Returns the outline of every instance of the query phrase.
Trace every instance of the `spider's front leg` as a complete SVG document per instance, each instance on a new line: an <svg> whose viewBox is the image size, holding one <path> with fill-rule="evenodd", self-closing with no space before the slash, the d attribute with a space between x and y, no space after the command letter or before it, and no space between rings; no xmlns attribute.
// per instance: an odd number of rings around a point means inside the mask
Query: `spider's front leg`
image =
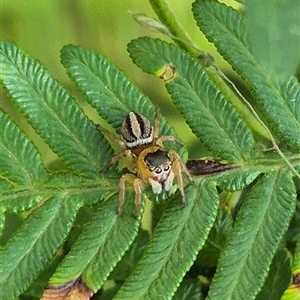
<svg viewBox="0 0 300 300"><path fill-rule="evenodd" d="M126 156L126 151L122 151L117 154L118 155L113 156L109 162L105 167L100 170L101 173L104 173L109 170L111 166L118 162L122 157Z"/></svg>
<svg viewBox="0 0 300 300"><path fill-rule="evenodd" d="M185 194L184 189L184 182L183 175L186 175L191 182L193 182L193 180L187 168L179 155L176 151L172 150L171 149L168 153L169 156L173 164L172 166L172 170L176 179L177 185L182 197L182 203L185 204L186 202Z"/></svg>
<svg viewBox="0 0 300 300"><path fill-rule="evenodd" d="M118 206L117 210L119 215L121 214L124 204L126 195L126 182L133 184L134 189L135 193L135 215L137 216L139 212L141 206L142 200L142 193L145 187L145 186L144 182L133 174L128 173L121 176L119 183L119 199Z"/></svg>
<svg viewBox="0 0 300 300"><path fill-rule="evenodd" d="M154 133L153 137L155 145L157 145L163 148L164 148L163 143L164 142L168 141L171 142L175 142L181 145L184 145L184 143L180 140L176 138L177 137L171 135L167 135L159 136L160 124L161 115L160 112L159 108L157 108L156 113L155 123L153 131L154 131Z"/></svg>
<svg viewBox="0 0 300 300"><path fill-rule="evenodd" d="M119 137L110 132L104 128L99 124L98 123L97 128L100 131L111 140L117 144L119 145L122 150L119 153L112 157L108 164L101 170L100 171L101 173L105 173L109 168L117 162L123 157L127 155L126 150L126 145L125 145L123 140Z"/></svg>
<svg viewBox="0 0 300 300"><path fill-rule="evenodd" d="M119 145L122 149L126 149L126 146L123 140L118 136L112 133L103 127L99 124L97 124L97 129L110 139L112 141Z"/></svg>

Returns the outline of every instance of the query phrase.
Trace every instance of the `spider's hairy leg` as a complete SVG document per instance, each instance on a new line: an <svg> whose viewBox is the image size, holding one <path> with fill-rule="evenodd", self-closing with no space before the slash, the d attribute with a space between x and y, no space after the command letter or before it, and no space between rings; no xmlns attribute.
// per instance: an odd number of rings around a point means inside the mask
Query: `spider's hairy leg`
<svg viewBox="0 0 300 300"><path fill-rule="evenodd" d="M122 139L121 139L116 135L110 132L104 128L99 124L97 124L97 129L100 131L111 140L117 144L123 149L127 148L126 147ZM127 154L126 153L124 150L112 157L108 164L101 170L99 171L102 173L106 172L108 169L120 159Z"/></svg>
<svg viewBox="0 0 300 300"><path fill-rule="evenodd" d="M144 189L145 185L143 181L139 178L132 174L128 173L121 176L119 183L119 199L118 206L117 210L118 214L121 214L124 204L126 195L126 182L133 184L134 189L135 193L135 215L138 215L138 213L140 209L142 201L142 193Z"/></svg>
<svg viewBox="0 0 300 300"><path fill-rule="evenodd" d="M158 107L156 110L156 116L154 124L154 132L153 137L154 135L154 140L157 140L159 137L160 123L161 115L160 110Z"/></svg>
<svg viewBox="0 0 300 300"><path fill-rule="evenodd" d="M113 156L109 162L104 168L99 171L102 173L104 173L113 165L119 160L126 155L126 151L122 151L117 154L118 155Z"/></svg>
<svg viewBox="0 0 300 300"><path fill-rule="evenodd" d="M172 135L164 135L160 137L156 140L156 144L160 146L163 146L163 142L169 141L170 142L175 142L179 144L180 145L184 146L185 144L184 142Z"/></svg>
<svg viewBox="0 0 300 300"><path fill-rule="evenodd" d="M156 116L154 126L154 140L156 141L155 144L160 146L163 147L163 142L168 141L175 142L183 146L185 144L180 140L175 137L176 136L169 135L159 136L160 125L161 115L160 110L158 107L156 110Z"/></svg>
<svg viewBox="0 0 300 300"><path fill-rule="evenodd" d="M133 182L135 193L135 216L137 216L141 207L142 199L142 194L145 187L145 185L141 178L136 177Z"/></svg>
<svg viewBox="0 0 300 300"><path fill-rule="evenodd" d="M178 188L181 194L182 198L182 203L185 204L186 202L184 190L184 184L183 175L186 175L192 183L193 181L193 180L189 172L178 153L176 151L172 150L170 150L169 153L168 153L173 163L173 167L172 168L177 182Z"/></svg>
<svg viewBox="0 0 300 300"><path fill-rule="evenodd" d="M106 129L104 128L99 124L97 124L97 129L100 131L112 141L119 145L122 149L125 149L126 147L123 140L118 136L112 133Z"/></svg>
<svg viewBox="0 0 300 300"><path fill-rule="evenodd" d="M136 156L132 153L130 149L125 150L124 152L126 159L126 166L129 171L130 172L135 174L137 173L136 164Z"/></svg>
<svg viewBox="0 0 300 300"><path fill-rule="evenodd" d="M136 177L132 174L130 174L128 173L121 176L119 183L119 195L118 206L117 210L118 214L121 214L124 204L125 200L126 192L126 182L132 183Z"/></svg>

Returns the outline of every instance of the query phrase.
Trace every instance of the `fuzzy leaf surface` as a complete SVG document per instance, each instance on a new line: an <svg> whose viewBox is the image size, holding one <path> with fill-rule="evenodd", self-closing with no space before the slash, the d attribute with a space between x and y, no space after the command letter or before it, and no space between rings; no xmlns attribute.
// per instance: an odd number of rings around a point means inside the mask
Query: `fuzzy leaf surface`
<svg viewBox="0 0 300 300"><path fill-rule="evenodd" d="M233 221L232 212L227 208L221 205L219 208L218 213L214 225L211 230L205 243L204 246L199 253L197 260L197 264L201 264L203 266L210 266L212 267L217 265L217 261L219 257L220 253L224 246L228 235L231 230L233 225Z"/></svg>
<svg viewBox="0 0 300 300"><path fill-rule="evenodd" d="M128 50L134 63L148 73L160 76L171 67L175 69L174 77L166 81L166 87L176 105L182 113L193 131L215 156L233 162L248 160L257 152L252 133L230 103L226 99L199 63L189 55L173 45L167 43L160 40L148 38L140 38L130 42L128 46Z"/></svg>
<svg viewBox="0 0 300 300"><path fill-rule="evenodd" d="M280 250L273 259L268 276L264 284L262 289L255 300L275 300L280 299L284 291L287 287L290 281L291 275L291 255L285 250Z"/></svg>
<svg viewBox="0 0 300 300"><path fill-rule="evenodd" d="M293 281L285 291L281 299L282 300L296 300L300 299L299 281L300 267L300 239L298 239L295 251L294 258L292 266L292 269Z"/></svg>
<svg viewBox="0 0 300 300"><path fill-rule="evenodd" d="M62 61L71 79L74 80L80 89L85 95L90 104L97 109L98 113L106 119L115 128L119 130L128 112L132 110L140 113L153 122L155 117L155 108L151 102L125 75L117 66L110 62L102 55L78 46L68 45L62 49Z"/></svg>
<svg viewBox="0 0 300 300"><path fill-rule="evenodd" d="M65 257L50 280L49 284L54 287L63 285L81 276L87 286L95 292L99 290L104 281L115 266L134 239L138 231L140 215L136 218L133 214L134 208L133 201L127 200L121 215L119 217L116 213L116 209L118 201L116 196L112 198L100 205L95 211L92 217L75 243L69 253ZM80 255L84 252L84 256Z"/></svg>
<svg viewBox="0 0 300 300"><path fill-rule="evenodd" d="M0 123L2 126L0 133L0 177L6 180L6 182L15 187L20 185L27 186L35 186L40 177L47 177L47 172L43 164L39 153L32 143L20 129L1 109L0 111Z"/></svg>
<svg viewBox="0 0 300 300"><path fill-rule="evenodd" d="M206 36L208 40L214 43L220 53L242 77L250 88L255 100L272 128L281 139L296 149L300 150L300 105L299 84L293 77L277 83L258 62L254 54L249 45L248 36L248 28L245 21L239 13L231 7L229 7L214 0L197 0L193 5L193 10L194 16L200 29ZM287 97L286 91L288 91L289 96Z"/></svg>
<svg viewBox="0 0 300 300"><path fill-rule="evenodd" d="M48 200L39 208L29 215L22 225L7 243L0 251L1 260L0 265L1 274L0 289L5 300L14 299L29 286L32 281L55 254L58 248L64 241L70 229L75 218L78 207L69 202L65 203L66 199L54 198ZM27 267L30 266L30 273Z"/></svg>
<svg viewBox="0 0 300 300"><path fill-rule="evenodd" d="M69 77L74 81L85 96L87 100L97 111L101 116L119 132L122 124L129 111L134 111L139 113L146 117L153 125L156 114L156 108L152 103L125 75L117 66L107 60L105 56L90 50L78 46L68 45L62 49L61 55L63 64L67 70ZM173 129L163 116L160 123L160 129L161 133L171 135L176 135ZM185 148L182 146L179 152L187 154Z"/></svg>
<svg viewBox="0 0 300 300"><path fill-rule="evenodd" d="M267 275L272 260L275 254L281 240L288 227L291 218L294 212L296 195L291 174L285 170L280 170L265 175L252 189L247 196L242 207L239 212L233 229L228 239L224 249L220 256L218 267L211 285L208 297L209 300L236 299L254 299L261 288Z"/></svg>
<svg viewBox="0 0 300 300"><path fill-rule="evenodd" d="M31 58L12 43L4 41L0 45L0 57L1 69L0 74L1 80L6 89L9 96L17 107L27 119L37 132L49 145L58 155L65 164L78 174L88 178L98 178L100 168L105 166L111 153L110 148L92 122L88 119L80 108L61 85L61 84L52 78L47 70L38 61Z"/></svg>
<svg viewBox="0 0 300 300"><path fill-rule="evenodd" d="M114 299L171 299L179 285L184 275L194 261L199 250L203 245L214 222L217 212L219 199L215 185L208 181L203 181L194 186L190 186L186 190L187 204L183 207L177 196L169 205L156 227L151 240L147 247L143 256L132 273L116 295Z"/></svg>
<svg viewBox="0 0 300 300"><path fill-rule="evenodd" d="M180 285L173 298L171 299L174 300L202 300L204 299L201 293L201 285L199 280L184 280Z"/></svg>

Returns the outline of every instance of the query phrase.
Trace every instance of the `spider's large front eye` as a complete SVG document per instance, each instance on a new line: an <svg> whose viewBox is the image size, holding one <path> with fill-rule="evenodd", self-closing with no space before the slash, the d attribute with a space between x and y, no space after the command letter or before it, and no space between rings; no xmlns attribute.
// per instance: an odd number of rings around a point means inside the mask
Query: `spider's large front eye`
<svg viewBox="0 0 300 300"><path fill-rule="evenodd" d="M156 168L155 171L156 174L161 174L162 173L162 169L160 168Z"/></svg>
<svg viewBox="0 0 300 300"><path fill-rule="evenodd" d="M148 119L141 115L132 111L127 115L127 116L122 125L121 130L121 134L128 148L138 147L138 146L151 143L153 140L153 127Z"/></svg>
<svg viewBox="0 0 300 300"><path fill-rule="evenodd" d="M171 166L172 165L165 165L163 168L164 172L168 172L170 170Z"/></svg>

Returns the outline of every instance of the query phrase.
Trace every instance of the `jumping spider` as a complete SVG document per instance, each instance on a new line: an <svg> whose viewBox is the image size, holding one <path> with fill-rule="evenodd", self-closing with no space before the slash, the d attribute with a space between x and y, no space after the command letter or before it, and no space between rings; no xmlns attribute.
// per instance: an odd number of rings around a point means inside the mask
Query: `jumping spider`
<svg viewBox="0 0 300 300"><path fill-rule="evenodd" d="M182 204L186 202L185 197L183 175L184 174L188 177L190 181L193 181L191 176L184 163L177 152L173 150L166 151L164 147L163 142L167 141L176 142L182 145L182 142L172 135L159 136L160 114L157 110L154 128L151 124L149 120L140 114L130 111L123 122L121 129L121 138L109 132L100 126L99 129L108 137L113 141L119 144L122 149L118 154L113 157L105 169L106 170L124 156L126 160L126 167L130 173L121 176L119 183L119 192L118 213L121 213L125 199L125 186L126 182L132 182L135 192L135 214L138 214L142 199L142 193L146 186L150 184L154 194L160 194L163 190L170 191L172 187L174 178L175 178L182 197Z"/></svg>

